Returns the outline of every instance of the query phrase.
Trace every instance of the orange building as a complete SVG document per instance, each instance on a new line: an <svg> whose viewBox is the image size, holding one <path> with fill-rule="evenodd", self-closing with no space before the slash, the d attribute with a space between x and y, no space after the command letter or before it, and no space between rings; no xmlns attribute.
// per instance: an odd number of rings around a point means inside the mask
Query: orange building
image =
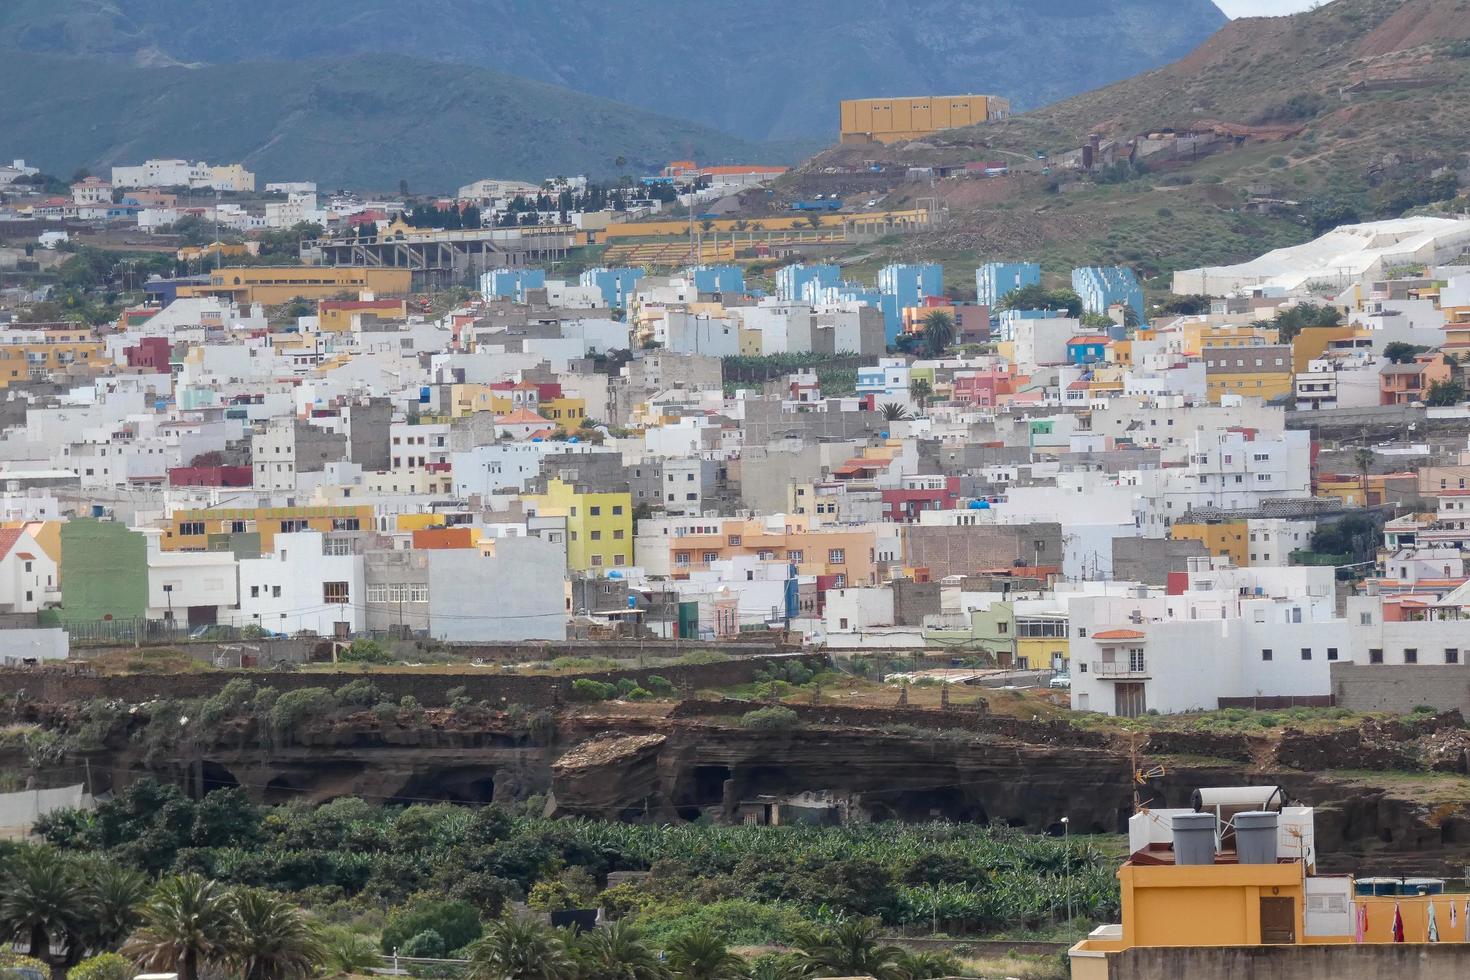
<svg viewBox="0 0 1470 980"><path fill-rule="evenodd" d="M876 535L869 529L833 530L811 530L804 515L785 515L778 526L763 518L725 520L718 523L716 533L675 533L668 539L669 565L674 578L687 578L690 572L708 569L713 562L746 556L765 561L795 562L801 575L829 576L841 579L838 587L877 584Z"/></svg>

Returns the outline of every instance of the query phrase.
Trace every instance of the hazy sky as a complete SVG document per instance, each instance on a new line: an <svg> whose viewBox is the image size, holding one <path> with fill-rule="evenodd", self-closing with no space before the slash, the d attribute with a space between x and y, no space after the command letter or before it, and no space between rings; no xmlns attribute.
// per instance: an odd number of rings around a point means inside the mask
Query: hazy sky
<svg viewBox="0 0 1470 980"><path fill-rule="evenodd" d="M1217 6L1226 14L1232 18L1246 16L1271 16L1289 14L1308 9L1315 4L1318 0L1216 0Z"/></svg>

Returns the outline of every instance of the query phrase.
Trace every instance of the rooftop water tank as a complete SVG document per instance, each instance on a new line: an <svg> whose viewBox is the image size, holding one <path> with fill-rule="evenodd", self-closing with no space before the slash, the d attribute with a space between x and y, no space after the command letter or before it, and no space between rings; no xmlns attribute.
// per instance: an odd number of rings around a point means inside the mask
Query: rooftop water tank
<svg viewBox="0 0 1470 980"><path fill-rule="evenodd" d="M1246 865L1276 864L1277 855L1277 831L1279 814L1274 811L1245 811L1235 815L1234 819L1237 860L1239 864Z"/></svg>
<svg viewBox="0 0 1470 980"><path fill-rule="evenodd" d="M1175 861L1176 865L1213 865L1215 858L1215 835L1216 823L1214 815L1209 813L1179 813L1173 815L1171 823Z"/></svg>

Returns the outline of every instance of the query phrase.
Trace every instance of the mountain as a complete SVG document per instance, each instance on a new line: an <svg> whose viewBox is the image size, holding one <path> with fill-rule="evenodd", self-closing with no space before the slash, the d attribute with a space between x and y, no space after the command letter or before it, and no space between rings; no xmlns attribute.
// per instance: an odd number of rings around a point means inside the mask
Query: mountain
<svg viewBox="0 0 1470 980"><path fill-rule="evenodd" d="M413 0L409 17L401 0L272 0L203 4L193 0L5 0L0 6L0 50L123 61L138 65L290 62L389 52L426 61L480 66L617 100L757 140L834 137L841 98L985 92L1008 96L1017 110L1037 107L1182 57L1226 21L1211 0L659 0Z"/></svg>
<svg viewBox="0 0 1470 980"><path fill-rule="evenodd" d="M313 179L328 187L393 188L404 178L418 192L444 192L483 176L539 180L550 175L584 173L605 176L653 171L674 159L767 163L777 153L712 129L577 92L481 68L441 64L400 56L352 56L269 63L256 62L197 67L141 67L106 59L12 53L0 59L0 128L6 152L63 175L82 165L99 168L156 156L243 162L266 180Z"/></svg>
<svg viewBox="0 0 1470 980"><path fill-rule="evenodd" d="M879 160L895 175L883 203L892 207L932 195L949 205L949 226L889 249L855 251L859 274L889 259L928 256L952 263L962 283L977 260L1040 258L1053 275L1082 263L1120 262L1155 277L1184 267L1240 261L1279 246L1299 243L1338 223L1400 216L1411 211L1463 211L1470 205L1462 191L1470 174L1470 0L1338 0L1294 16L1234 20L1186 57L1159 69L997 123L934 134L921 142L884 148L841 146L825 151L782 182L781 193L797 197L822 191L826 173ZM1203 153L1146 158L1141 167L1117 166L1081 179L1061 162L1094 133L1125 148L1137 137L1168 130L1201 131L1218 137ZM939 181L934 188L900 183L906 168L998 159L1008 161L1014 173L1001 179ZM1036 151L1045 153L1053 165L1044 174Z"/></svg>

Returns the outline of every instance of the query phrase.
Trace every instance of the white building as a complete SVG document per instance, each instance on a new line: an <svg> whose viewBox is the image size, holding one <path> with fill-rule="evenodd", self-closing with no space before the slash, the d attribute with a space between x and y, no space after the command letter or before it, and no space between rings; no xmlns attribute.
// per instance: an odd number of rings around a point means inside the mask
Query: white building
<svg viewBox="0 0 1470 980"><path fill-rule="evenodd" d="M337 541L350 543L350 539L332 539L319 532L303 531L275 535L272 552L255 559L244 559L239 562L239 610L237 626L254 625L273 633L290 635L302 630L322 636L343 636L362 631L364 624L365 594L363 557L359 554L341 553Z"/></svg>

